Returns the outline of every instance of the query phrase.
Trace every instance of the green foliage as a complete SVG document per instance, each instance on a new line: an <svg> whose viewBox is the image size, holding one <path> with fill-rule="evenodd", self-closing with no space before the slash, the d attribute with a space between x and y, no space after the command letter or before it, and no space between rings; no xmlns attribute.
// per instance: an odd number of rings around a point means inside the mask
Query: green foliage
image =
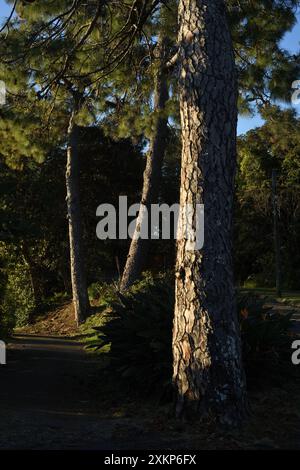
<svg viewBox="0 0 300 470"><path fill-rule="evenodd" d="M240 137L238 143L239 162L237 180L235 226L235 261L237 276L242 286L246 281L253 280L258 285L266 287L275 285L273 228L273 214L271 194L271 179L272 169L277 169L277 188L279 212L279 225L282 265L283 285L285 289L298 289L300 276L300 261L299 250L294 249L300 244L300 168L299 163L300 141L300 121L296 114L293 110L281 110L273 105L264 109L263 115L266 121L262 127L250 131L245 135Z"/></svg>
<svg viewBox="0 0 300 470"><path fill-rule="evenodd" d="M227 0L227 4L230 27L232 35L239 78L239 86L240 94L239 98L240 112L248 113L254 110L257 104L263 105L272 98L290 101L290 83L299 76L299 56L292 56L282 49L280 43L285 33L291 30L296 22L296 13L299 0L262 0L250 2L246 0L239 1L233 0Z"/></svg>
<svg viewBox="0 0 300 470"><path fill-rule="evenodd" d="M95 329L100 331L97 348L101 350L110 344L109 356L110 360L109 367L128 385L135 390L154 393L155 391L159 393L171 384L172 368L172 348L171 343L174 300L174 290L168 280L164 277L155 278L148 276L141 281L135 284L126 296L119 295L119 302L111 304L112 310L105 325Z"/></svg>
<svg viewBox="0 0 300 470"><path fill-rule="evenodd" d="M40 163L27 159L24 163L22 170L14 169L4 163L4 158L0 155L0 238L3 247L1 254L4 275L9 275L6 291L6 316L10 313L14 318L16 308L18 318L23 311L26 319L32 308L31 301L28 297L32 287L31 277L28 273L29 266L35 284L36 303L38 307L48 299L60 292L70 292L70 278L65 193L65 155L63 150L58 147L48 153L44 161ZM97 224L96 207L103 202L117 205L119 194L127 194L129 203L136 202L141 184L142 171L144 162L139 146L133 146L129 140L116 141L104 136L99 128L80 128L80 138L79 147L80 159L83 163L81 173L81 200L84 208L82 221L88 279L91 284L103 276L110 278L115 277L117 269L115 259L117 255L122 261L127 255L127 241L98 240L95 236L95 228ZM21 293L15 282L22 278ZM18 251L18 256L10 257L14 250ZM21 300L23 294L28 300L28 307L25 301ZM15 307L15 302L22 304L23 308ZM12 270L16 261L16 275ZM98 265L101 258L101 269ZM22 263L25 255L26 263Z"/></svg>
<svg viewBox="0 0 300 470"><path fill-rule="evenodd" d="M243 351L243 355L246 366L250 364L253 369L253 364L258 363L257 367L262 367L263 361L277 361L285 358L290 349L292 324L291 319L293 312L289 312L284 315L274 311L272 307L266 307L266 298L253 295L245 294L239 297L238 302L238 310L241 328Z"/></svg>
<svg viewBox="0 0 300 470"><path fill-rule="evenodd" d="M6 272L5 272L2 260L0 259L1 264L0 267L0 300L1 298L0 307L0 339L2 340L6 338L7 336L11 331L14 323L14 319L11 315L7 315L7 313L3 300L5 293L7 278Z"/></svg>
<svg viewBox="0 0 300 470"><path fill-rule="evenodd" d="M44 118L45 108L44 103L38 101L35 96L30 96L17 99L9 96L8 104L0 108L0 138L2 143L0 151L1 160L11 167L21 169L23 168L26 161L31 159L37 162L41 162L50 150L52 143L46 128L41 118ZM0 79L5 78L0 75Z"/></svg>
<svg viewBox="0 0 300 470"><path fill-rule="evenodd" d="M174 308L174 292L173 283L169 278L163 277L154 278L149 274L141 281L136 283L126 296L120 295L117 303L112 303L110 312L102 318L101 326L95 326L93 330L98 331L98 338L93 337L89 347L106 354L109 359L106 366L108 373L115 375L131 388L142 393L149 392L163 394L167 385L167 390L171 390L172 362L172 349L171 345L173 312ZM237 309L240 321L244 361L246 366L246 373L255 375L258 371L262 373L270 364L286 358L290 350L291 312L284 316L273 312L271 308L266 307L266 298L253 295L239 295Z"/></svg>
<svg viewBox="0 0 300 470"><path fill-rule="evenodd" d="M98 306L109 306L113 302L117 300L117 290L115 285L104 282L105 283L96 282L91 284L88 288L88 292L90 301L96 302Z"/></svg>
<svg viewBox="0 0 300 470"><path fill-rule="evenodd" d="M30 283L30 275L29 268L23 260L18 249L14 245L6 246L2 243L0 245L0 259L3 266L5 266L5 283L2 288L1 311L1 328L3 328L5 333L11 333L13 326L22 326L26 324L31 317L36 307L35 300L31 284Z"/></svg>

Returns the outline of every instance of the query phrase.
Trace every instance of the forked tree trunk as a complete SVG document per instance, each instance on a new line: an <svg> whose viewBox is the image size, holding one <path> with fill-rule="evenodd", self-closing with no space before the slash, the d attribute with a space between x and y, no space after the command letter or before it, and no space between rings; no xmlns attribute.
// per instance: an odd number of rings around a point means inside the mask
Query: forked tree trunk
<svg viewBox="0 0 300 470"><path fill-rule="evenodd" d="M75 122L76 111L74 111L70 118L68 132L67 163L66 171L67 203L67 208L69 228L70 262L73 302L75 314L75 319L78 325L84 321L88 314L89 304L86 281L82 248L81 221L79 182L79 173L80 167L78 147L78 128Z"/></svg>
<svg viewBox="0 0 300 470"><path fill-rule="evenodd" d="M229 426L237 424L245 416L246 404L245 378L242 365L240 337L235 300L232 260L232 223L234 180L236 161L237 83L232 45L223 0L179 0L180 86L180 105L182 132L182 161L180 205L191 204L193 209L193 227L196 228L196 204L204 204L205 224L203 249L191 251L186 239L178 240L176 275L176 299L173 338L173 350L174 360L173 379L177 394L177 414L198 417L213 416L218 422Z"/></svg>
<svg viewBox="0 0 300 470"><path fill-rule="evenodd" d="M164 112L166 103L169 97L165 68L166 49L165 42L165 38L161 35L159 39L157 55L158 67L155 83L154 96L154 111L157 115L149 150L147 157L146 167L143 177L143 184L141 204L150 214L151 204L156 202L158 195L163 161L167 143L167 134L168 118L162 114ZM134 235L130 245L126 263L123 273L120 287L122 291L128 289L140 276L146 260L149 248L149 240L141 238L138 235L143 232L142 227L145 222L146 224L147 212L140 210L137 221Z"/></svg>

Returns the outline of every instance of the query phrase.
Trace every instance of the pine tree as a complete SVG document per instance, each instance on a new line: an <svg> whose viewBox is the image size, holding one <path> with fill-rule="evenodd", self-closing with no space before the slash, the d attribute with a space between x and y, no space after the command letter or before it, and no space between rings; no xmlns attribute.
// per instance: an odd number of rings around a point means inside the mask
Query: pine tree
<svg viewBox="0 0 300 470"><path fill-rule="evenodd" d="M40 98L51 102L54 108L61 99L65 101L64 107L70 115L68 132L67 195L70 243L71 275L72 279L75 314L78 323L84 319L87 313L88 301L80 237L80 215L78 166L76 143L77 126L79 122L91 121L90 108L93 107L92 118L101 110L97 106L105 101L96 99L103 94L105 98L109 92L102 85L104 77L113 72L127 56L140 34L143 26L149 16L159 3L158 1L133 2L130 9L121 2L115 4L116 11L113 17L108 6L103 2L76 2L70 5L69 2L50 2L28 4L17 4L17 18L6 42L6 49L2 55L5 65L5 71L20 63L28 87L30 82ZM86 106L81 106L74 112L72 100L75 94L80 93ZM89 106L93 97L93 106Z"/></svg>
<svg viewBox="0 0 300 470"><path fill-rule="evenodd" d="M299 62L297 57L292 57L286 52L280 49L279 43L285 31L291 28L295 21L294 8L298 2L294 1L284 3L276 1L263 1L255 3L230 1L228 7L228 14L231 32L234 40L235 60L239 75L239 109L241 113L250 113L259 107L260 109L273 98L289 100L289 88L292 77L297 78ZM143 221L145 217L144 212L140 211L134 238L131 243L122 279L121 288L126 289L138 278L146 262L146 257L150 244L139 237ZM147 161L147 165L144 176L142 198L148 210L149 200L156 200L148 194L150 187L157 193L158 189L158 180L150 186L149 182L152 177L151 165L152 159L152 153L150 149ZM159 24L161 32L171 34L167 24ZM172 98L174 103L179 103L175 84L175 93ZM266 11L273 18L273 22L266 21ZM289 78L289 82L284 82L278 78L283 75ZM174 10L177 2L173 2L167 6ZM153 142L156 134L154 130L149 140ZM164 149L160 149L160 160L163 160ZM171 111L170 116L176 120L177 116ZM169 21L174 20L173 15L169 13ZM132 106L136 108L137 104L135 100ZM176 61L176 54L173 55Z"/></svg>
<svg viewBox="0 0 300 470"><path fill-rule="evenodd" d="M275 285L274 269L275 265L273 245L272 188L272 171L277 170L277 193L279 212L280 254L282 261L282 280L284 288L297 289L298 285L300 260L295 247L299 245L299 212L300 168L299 163L300 141L300 122L294 110L289 109L283 110L276 106L270 106L264 110L263 115L265 122L260 128L254 129L238 139L238 158L237 191L236 195L237 203L235 226L235 262L239 280L243 283L251 277L252 281L271 287Z"/></svg>
<svg viewBox="0 0 300 470"><path fill-rule="evenodd" d="M73 108L70 115L67 137L67 161L66 168L67 208L69 231L70 257L70 264L74 311L76 320L78 325L84 321L88 315L90 306L88 296L87 287L86 272L84 264L84 259L82 241L82 231L80 193L80 172L79 149L79 129L76 120L77 114L80 110L80 102L81 98L75 91L73 94Z"/></svg>
<svg viewBox="0 0 300 470"><path fill-rule="evenodd" d="M241 356L239 329L236 312L232 260L232 216L234 185L238 86L232 44L223 0L181 0L179 5L180 81L180 100L182 139L182 173L180 203L182 208L189 204L192 208L192 226L195 234L197 230L197 204L204 204L205 217L204 246L200 251L197 247L193 236L191 240L183 238L178 240L176 274L176 300L173 339L174 373L173 377L177 395L177 415L203 416L211 414L223 425L232 426L237 424L244 418L246 410L246 389Z"/></svg>
<svg viewBox="0 0 300 470"><path fill-rule="evenodd" d="M136 223L135 231L130 246L128 255L121 282L121 290L123 291L129 288L140 276L145 263L149 247L149 240L145 238L145 227L148 227L148 213L150 215L151 205L157 202L159 188L164 157L167 145L168 127L168 117L166 114L166 104L169 97L169 85L167 81L167 64L168 54L167 40L162 24L161 26L156 51L156 58L157 62L156 66L154 90L154 107L153 111L154 117L154 122L152 134L150 141L150 148L147 155L146 169L144 173L142 194L139 213ZM146 233L147 238L150 235Z"/></svg>

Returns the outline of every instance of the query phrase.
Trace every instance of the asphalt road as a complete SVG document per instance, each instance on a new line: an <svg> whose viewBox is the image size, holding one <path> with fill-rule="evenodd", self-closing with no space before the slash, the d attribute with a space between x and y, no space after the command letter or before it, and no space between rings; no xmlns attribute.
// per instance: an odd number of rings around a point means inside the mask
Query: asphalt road
<svg viewBox="0 0 300 470"><path fill-rule="evenodd" d="M91 384L97 370L97 361L85 353L81 345L74 341L53 337L45 337L24 335L14 337L8 347L7 356L7 364L0 366L1 385L0 390L0 449L86 449L90 450L172 448L180 446L181 441L175 440L167 442L161 437L144 429L143 423L131 419L110 417L106 420L100 412L101 404L95 402L95 397L91 392Z"/></svg>

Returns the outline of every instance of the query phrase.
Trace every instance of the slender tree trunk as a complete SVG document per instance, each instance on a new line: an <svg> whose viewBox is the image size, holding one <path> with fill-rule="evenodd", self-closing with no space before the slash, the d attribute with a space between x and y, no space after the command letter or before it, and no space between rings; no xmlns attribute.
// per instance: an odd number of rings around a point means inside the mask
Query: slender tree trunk
<svg viewBox="0 0 300 470"><path fill-rule="evenodd" d="M196 230L196 204L204 204L205 224L203 249L192 251L186 239L178 240L176 275L176 299L173 338L174 369L173 378L177 394L177 416L183 415L197 417L213 416L219 423L230 426L239 423L245 414L247 401L241 355L241 347L235 300L232 260L232 221L235 167L236 163L237 87L236 74L231 40L223 0L179 0L180 86L180 103L182 134L182 159L180 207L190 204L193 209L193 226Z"/></svg>
<svg viewBox="0 0 300 470"><path fill-rule="evenodd" d="M67 266L63 263L65 263L65 259L63 258L59 264L58 271L64 287L65 291L68 295L71 295L72 293L72 285L70 277L70 271L69 266Z"/></svg>
<svg viewBox="0 0 300 470"><path fill-rule="evenodd" d="M86 282L86 276L85 272L82 248L80 200L79 177L79 163L78 140L78 128L75 122L76 110L72 112L69 123L68 134L67 163L66 171L67 205L67 209L69 225L70 263L73 300L75 315L75 319L78 325L87 317L89 308L89 303Z"/></svg>
<svg viewBox="0 0 300 470"><path fill-rule="evenodd" d="M21 249L24 260L28 268L30 279L31 286L33 294L35 307L31 313L29 319L28 318L29 323L33 323L35 315L42 302L43 292L38 271L37 266L32 260L32 258L30 254L30 250L25 240L21 244Z"/></svg>
<svg viewBox="0 0 300 470"><path fill-rule="evenodd" d="M274 241L275 263L276 287L276 295L280 298L282 294L281 283L281 264L280 243L280 239L278 217L278 208L277 185L277 173L275 169L272 170L272 194L273 216L273 221Z"/></svg>
<svg viewBox="0 0 300 470"><path fill-rule="evenodd" d="M166 40L161 33L157 47L158 51L157 57L158 61L158 68L155 82L154 97L154 113L158 113L155 124L148 154L147 159L146 167L143 178L143 184L141 204L148 211L140 210L136 225L134 236L131 242L121 282L121 290L126 290L139 278L145 263L149 248L149 240L140 238L139 234L143 232L142 227L146 223L147 211L150 214L151 204L156 202L158 195L160 181L163 161L167 143L167 132L168 118L161 114L164 112L166 103L169 97L165 68L166 48L165 44Z"/></svg>

